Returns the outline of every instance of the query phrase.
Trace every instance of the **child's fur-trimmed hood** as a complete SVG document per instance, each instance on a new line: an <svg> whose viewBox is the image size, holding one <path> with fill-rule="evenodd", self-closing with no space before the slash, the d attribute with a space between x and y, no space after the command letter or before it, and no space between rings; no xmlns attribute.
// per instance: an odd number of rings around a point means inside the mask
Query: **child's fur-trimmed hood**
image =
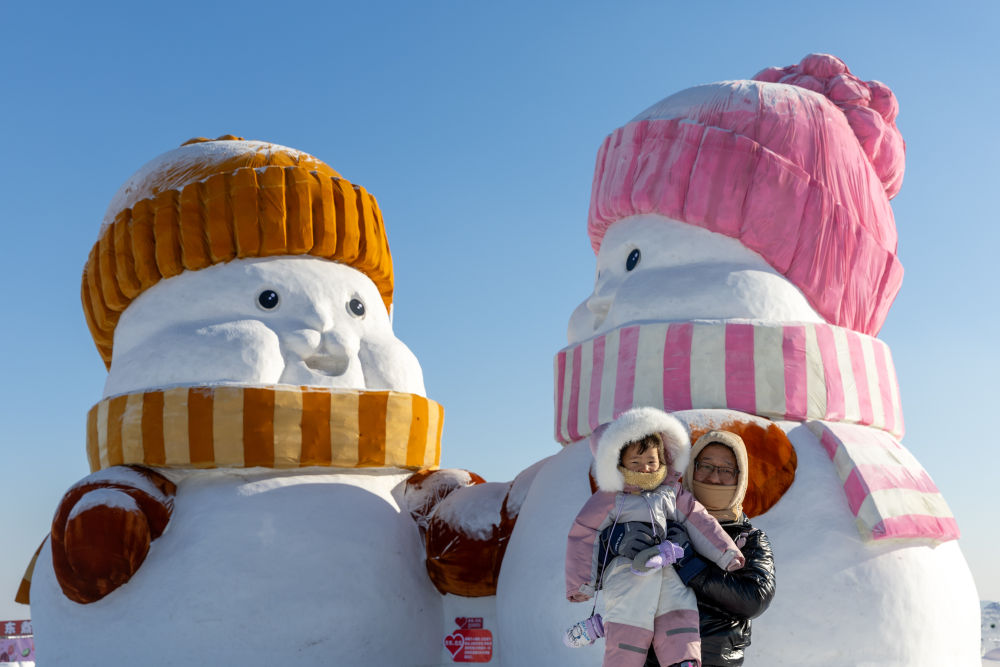
<svg viewBox="0 0 1000 667"><path fill-rule="evenodd" d="M599 439L595 456L594 473L596 483L600 490L616 492L624 490L624 477L619 468L619 457L621 449L628 443L637 441L654 432L661 438L667 455L669 470L666 480L673 481L680 477L688 466L691 448L689 435L685 426L675 417L655 408L642 407L631 409L623 413L604 430Z"/></svg>

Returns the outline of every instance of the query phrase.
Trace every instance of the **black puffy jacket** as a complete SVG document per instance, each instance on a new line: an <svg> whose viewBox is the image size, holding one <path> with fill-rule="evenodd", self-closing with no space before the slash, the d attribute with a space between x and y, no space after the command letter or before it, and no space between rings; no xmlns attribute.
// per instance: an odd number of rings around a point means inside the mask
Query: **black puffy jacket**
<svg viewBox="0 0 1000 667"><path fill-rule="evenodd" d="M770 545L765 532L754 528L745 514L740 520L720 524L740 547L747 564L741 569L728 573L710 564L687 583L695 593L698 601L703 667L740 667L744 660L744 650L750 645L751 631L751 619L763 613L768 607L775 593L775 574L773 557ZM645 667L659 667L655 655L650 648Z"/></svg>

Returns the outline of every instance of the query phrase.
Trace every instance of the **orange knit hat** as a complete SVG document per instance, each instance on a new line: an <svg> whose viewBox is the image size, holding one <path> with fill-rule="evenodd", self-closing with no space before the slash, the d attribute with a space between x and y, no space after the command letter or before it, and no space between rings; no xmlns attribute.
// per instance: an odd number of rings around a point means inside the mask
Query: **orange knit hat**
<svg viewBox="0 0 1000 667"><path fill-rule="evenodd" d="M378 288L387 309L391 306L394 282L391 256L378 203L364 188L349 183L329 166L311 155L283 146L226 135L214 140L196 138L146 164L123 185L108 208L99 236L84 267L81 294L87 322L104 363L110 368L114 331L122 312L138 295L162 279L239 258L307 254L345 264L366 274Z"/></svg>

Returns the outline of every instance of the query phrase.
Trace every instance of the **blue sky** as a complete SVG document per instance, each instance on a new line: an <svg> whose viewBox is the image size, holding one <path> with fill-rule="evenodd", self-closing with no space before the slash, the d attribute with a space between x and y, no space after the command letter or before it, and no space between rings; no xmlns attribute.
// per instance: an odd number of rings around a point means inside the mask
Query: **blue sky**
<svg viewBox="0 0 1000 667"><path fill-rule="evenodd" d="M563 346L570 311L591 291L594 259L584 230L594 158L605 135L657 100L690 85L751 76L766 66L793 64L810 52L830 52L844 59L858 77L887 82L900 100L899 128L907 142L907 172L894 206L906 278L882 332L896 361L907 425L905 443L929 471L959 519L963 546L983 598L1000 600L1000 580L994 564L997 451L992 422L998 398L996 259L996 162L988 148L1000 145L996 75L1000 5L990 2L927 6L856 3L711 3L711 9L671 2L476 3L321 3L289 10L274 3L70 4L3 3L0 7L0 119L8 129L0 174L4 211L0 274L7 298L0 335L0 448L5 478L0 487L0 618L26 617L27 609L8 601L64 490L85 475L84 415L101 396L105 372L85 326L79 302L79 275L111 195L138 166L194 136L237 135L289 145L312 153L377 196L385 217L396 266L395 329L422 361L429 396L446 406L443 466L470 468L492 481L504 481L557 448L552 436L552 357Z"/></svg>

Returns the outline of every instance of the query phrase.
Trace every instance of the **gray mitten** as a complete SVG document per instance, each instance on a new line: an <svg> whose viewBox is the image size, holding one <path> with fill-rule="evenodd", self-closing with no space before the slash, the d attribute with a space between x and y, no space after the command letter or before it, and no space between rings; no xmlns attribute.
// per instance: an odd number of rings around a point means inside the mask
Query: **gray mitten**
<svg viewBox="0 0 1000 667"><path fill-rule="evenodd" d="M618 555L632 560L638 553L648 548L656 545L656 539L652 529L649 525L639 522L630 522L624 525L625 530L613 551Z"/></svg>
<svg viewBox="0 0 1000 667"><path fill-rule="evenodd" d="M673 521L668 521L665 539L681 547L686 552L690 552L691 548L690 541L687 532L681 523Z"/></svg>

